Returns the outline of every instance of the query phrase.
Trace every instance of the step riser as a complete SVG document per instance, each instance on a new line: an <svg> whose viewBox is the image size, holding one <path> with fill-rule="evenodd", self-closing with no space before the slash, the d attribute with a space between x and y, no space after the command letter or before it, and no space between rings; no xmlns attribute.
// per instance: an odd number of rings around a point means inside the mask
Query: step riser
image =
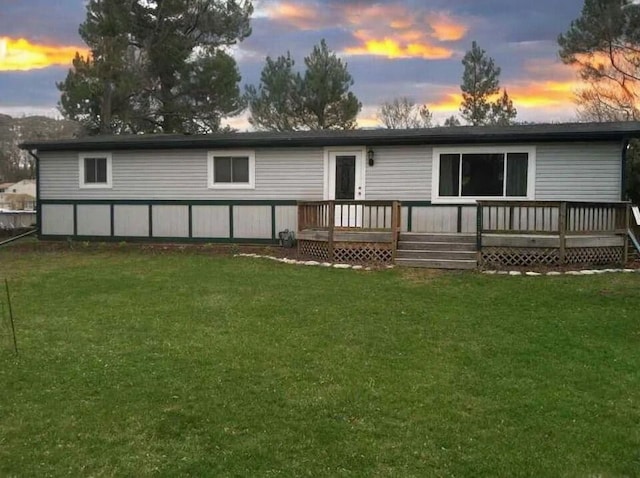
<svg viewBox="0 0 640 478"><path fill-rule="evenodd" d="M417 250L440 251L446 251L450 252L455 251L476 251L476 244L458 243L434 242L429 243L425 242L398 242L398 250Z"/></svg>
<svg viewBox="0 0 640 478"><path fill-rule="evenodd" d="M395 263L399 266L419 268L440 269L465 270L472 270L477 269L477 263L474 261L459 261L425 260L403 259L398 259Z"/></svg>
<svg viewBox="0 0 640 478"><path fill-rule="evenodd" d="M403 242L435 242L458 243L471 243L475 244L476 240L476 235L470 235L442 234L438 235L434 234L414 234L406 233L404 234L400 234L399 240Z"/></svg>
<svg viewBox="0 0 640 478"><path fill-rule="evenodd" d="M397 250L397 259L420 259L443 260L466 260L475 261L477 257L477 253L473 252L462 252L440 251L413 251Z"/></svg>

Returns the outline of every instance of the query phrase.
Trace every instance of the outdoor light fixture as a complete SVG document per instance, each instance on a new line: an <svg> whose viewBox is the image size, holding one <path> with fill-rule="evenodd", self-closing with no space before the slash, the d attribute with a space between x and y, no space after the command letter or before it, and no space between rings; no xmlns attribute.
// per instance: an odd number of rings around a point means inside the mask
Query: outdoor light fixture
<svg viewBox="0 0 640 478"><path fill-rule="evenodd" d="M374 151L371 149L369 149L367 153L368 162L369 166L373 166L374 164Z"/></svg>

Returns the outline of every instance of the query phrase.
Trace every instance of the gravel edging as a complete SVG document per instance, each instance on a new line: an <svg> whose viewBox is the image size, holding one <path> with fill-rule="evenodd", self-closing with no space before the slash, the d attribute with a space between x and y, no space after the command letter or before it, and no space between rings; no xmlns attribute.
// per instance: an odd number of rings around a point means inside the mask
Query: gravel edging
<svg viewBox="0 0 640 478"><path fill-rule="evenodd" d="M640 273L640 269L593 269L589 270L559 271L553 271L542 273L530 271L531 272L513 271L502 271L490 270L482 271L483 274L492 275L524 276L534 277L537 276L573 276L596 275L614 273Z"/></svg>
<svg viewBox="0 0 640 478"><path fill-rule="evenodd" d="M376 268L367 266L338 263L320 262L309 260L309 261L284 258L266 255L246 253L241 253L239 254L235 254L234 257L244 257L266 259L282 263L296 265L312 266L329 268L359 270L371 271L380 268ZM395 268L394 264L381 267L383 268L390 269Z"/></svg>
<svg viewBox="0 0 640 478"><path fill-rule="evenodd" d="M640 269L624 269L595 269L589 270L561 271L552 271L543 273L531 271L526 272L518 271L506 271L488 270L482 271L482 274L489 275L523 276L528 277L551 276L573 276L596 275L611 273L640 273ZM321 267L339 269L361 270L370 271L376 269L368 266L312 261L299 260L258 254L246 253L234 254L234 257L243 257L265 259L287 264ZM389 265L382 267L388 269L394 269L395 265Z"/></svg>

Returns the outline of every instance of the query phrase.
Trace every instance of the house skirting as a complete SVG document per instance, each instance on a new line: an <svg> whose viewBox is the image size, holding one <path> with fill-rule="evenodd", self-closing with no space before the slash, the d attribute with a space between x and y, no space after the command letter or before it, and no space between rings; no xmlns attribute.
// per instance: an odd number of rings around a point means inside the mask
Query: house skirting
<svg viewBox="0 0 640 478"><path fill-rule="evenodd" d="M578 265L582 264L599 265L620 264L624 262L625 248L625 237L621 235L589 235L567 236L563 248L559 236L507 235L484 235L480 250L480 265L485 268L531 266L549 266L554 267L566 265Z"/></svg>
<svg viewBox="0 0 640 478"><path fill-rule="evenodd" d="M267 200L233 201L132 200L59 200L47 199L39 202L41 222L40 226L40 239L55 240L102 241L202 243L255 244L275 245L279 243L279 232L289 229L295 231L297 226L297 206L295 201L271 201Z"/></svg>

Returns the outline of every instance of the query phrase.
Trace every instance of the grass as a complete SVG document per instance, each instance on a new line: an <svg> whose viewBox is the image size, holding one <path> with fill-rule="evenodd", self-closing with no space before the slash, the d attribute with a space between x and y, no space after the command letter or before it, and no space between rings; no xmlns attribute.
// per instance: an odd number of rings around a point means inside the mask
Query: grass
<svg viewBox="0 0 640 478"><path fill-rule="evenodd" d="M361 272L290 266L257 260L185 253L160 254L127 251L23 252L0 250L1 274L8 275L13 291L20 355L12 355L5 322L0 337L0 476L9 476L493 476L615 477L640 475L640 274L579 277L492 277L471 273L439 273L404 270Z"/></svg>

